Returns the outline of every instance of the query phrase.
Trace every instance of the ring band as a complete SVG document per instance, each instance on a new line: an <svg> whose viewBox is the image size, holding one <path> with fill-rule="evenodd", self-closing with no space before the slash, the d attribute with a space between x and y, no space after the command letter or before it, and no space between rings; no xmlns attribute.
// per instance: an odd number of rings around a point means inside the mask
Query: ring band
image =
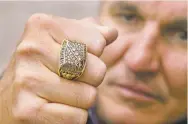
<svg viewBox="0 0 188 124"><path fill-rule="evenodd" d="M71 80L76 79L80 77L84 71L86 63L86 57L87 49L85 44L76 42L77 41L72 41L65 39L62 43L60 52L60 56L59 71L59 76L64 78L67 79Z"/></svg>

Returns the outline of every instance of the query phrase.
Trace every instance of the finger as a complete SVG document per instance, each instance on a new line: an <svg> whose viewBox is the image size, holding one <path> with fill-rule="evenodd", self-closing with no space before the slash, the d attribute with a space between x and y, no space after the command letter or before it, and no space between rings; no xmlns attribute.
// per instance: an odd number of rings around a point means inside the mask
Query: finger
<svg viewBox="0 0 188 124"><path fill-rule="evenodd" d="M48 78L41 80L40 81L32 90L39 96L42 98L44 98L51 102L56 103L60 103L68 105L73 106L80 108L87 109L91 107L94 104L96 96L96 90L95 88L91 86L81 82L68 80L61 78L56 75L48 74ZM45 83L42 82L46 81L45 82ZM42 79L42 76L41 77Z"/></svg>
<svg viewBox="0 0 188 124"><path fill-rule="evenodd" d="M104 47L108 44L113 41L114 38L112 37L118 37L116 36L117 34L115 29L106 27L102 28L100 25L100 28L96 28L96 26L90 24L86 24L80 21L67 19L63 18L59 18L53 17L54 21L55 20L53 24L51 26L49 30L48 30L50 34L55 40L56 41L61 44L64 39L66 38L70 40L76 40L77 42L81 42L86 44L89 52L97 56L99 56L102 54Z"/></svg>
<svg viewBox="0 0 188 124"><path fill-rule="evenodd" d="M24 67L22 69L17 70L17 75L21 76L17 76L16 81L17 82L15 87L17 87L17 89L26 89L32 92L41 98L45 99L50 102L57 103L68 104L66 105L74 106L80 108L87 109L91 107L95 101L96 93L96 89L92 86L85 83L80 82L76 81L68 80L62 78L57 75L44 66L40 65L41 66L32 66L32 70L24 70L26 69L25 67L29 66L34 65L33 62L30 62L29 65L26 63L20 62L20 65ZM22 71L23 72L25 73L23 75Z"/></svg>
<svg viewBox="0 0 188 124"><path fill-rule="evenodd" d="M39 43L41 44L37 44L34 42L26 42L20 46L19 47L19 52L16 53L18 54L16 55L21 54L21 57L18 59L21 60L21 58L24 55L23 59L28 61L25 62L31 61L40 62L44 65L51 71L57 74L58 74L60 57L60 45L53 40L48 34L46 37L45 35L45 42ZM96 86L98 86L102 81L106 72L106 65L97 57L92 54L88 53L87 54L86 61L86 65L83 74L79 79L78 77L78 81L84 82L91 85ZM30 65L26 67L26 68L30 67Z"/></svg>
<svg viewBox="0 0 188 124"><path fill-rule="evenodd" d="M106 65L97 57L92 54L88 53L87 56L85 69L83 73L80 78L76 79L82 82L84 82L88 84L92 85L96 87L100 85L102 82L104 78L106 71Z"/></svg>
<svg viewBox="0 0 188 124"><path fill-rule="evenodd" d="M17 93L17 98L14 102L12 110L12 114L15 120L15 121L20 123L23 122L29 124L50 124L54 123L59 124L65 123L66 124L81 124L86 123L87 117L87 111L79 108L73 107L67 105L61 104L51 103L47 103L46 100L45 100L26 90L22 90L24 89L20 90L18 94Z"/></svg>
<svg viewBox="0 0 188 124"><path fill-rule="evenodd" d="M20 89L16 87L18 86L14 87L13 96L15 96L12 102L12 107L11 109L12 115L16 122L18 121L23 122L23 121L27 123L28 122L32 120L33 122L36 121L37 111L39 111L41 106L47 103L48 103L47 100L41 98L37 96L31 92L25 89Z"/></svg>
<svg viewBox="0 0 188 124"><path fill-rule="evenodd" d="M58 43L61 44L64 39L75 40L73 41L81 42L86 44L88 48L88 52L89 52L97 56L101 55L105 46L113 41L114 38L110 38L113 37L117 37L117 32L113 30L115 29L104 27L106 28L96 28L96 26L92 26L91 24L86 24L83 22L76 20L70 19L66 19L61 17L57 17L44 14L33 14L29 19L26 25L23 37L22 36L22 41L36 41L41 43L42 44L46 43L46 36L49 35Z"/></svg>
<svg viewBox="0 0 188 124"><path fill-rule="evenodd" d="M87 110L82 110L84 109L77 108L62 104L52 103L48 103L50 104L44 104L46 105L42 106L38 114L38 119L37 124L86 124L87 118L88 117Z"/></svg>
<svg viewBox="0 0 188 124"><path fill-rule="evenodd" d="M87 54L86 61L86 65L83 73L81 77L76 80L83 82L84 82L93 86L99 86L102 81L106 72L106 66L103 61L102 62L99 58L92 54L88 53ZM58 74L57 70L59 69L59 64L60 58L59 54L60 50L60 45L56 43L56 44L51 42L50 46L46 46L45 48L40 48L42 49L44 53L43 54L41 58L42 58L41 60L45 66L46 66L53 72L57 74ZM48 51L49 52L44 52L46 51ZM50 54L45 54L48 53Z"/></svg>
<svg viewBox="0 0 188 124"><path fill-rule="evenodd" d="M54 39L57 43L61 44L64 39L75 40L73 41L81 42L87 45L88 49L89 52L94 54L98 56L100 56L106 44L106 40L105 39L100 33L97 29L89 27L85 27L78 23L80 22L72 19L68 19L60 17L43 14L33 14L29 19L26 25L25 32L23 37L23 41L36 41L38 44L38 42L43 45L46 43L47 45L48 43L45 37L48 37L48 35Z"/></svg>
<svg viewBox="0 0 188 124"><path fill-rule="evenodd" d="M118 35L118 31L114 28L110 28L103 25L101 24L103 23L101 23L99 18L87 17L89 18L85 18L80 21L84 22L83 24L87 23L88 25L92 25L98 29L105 38L107 40L106 44L107 43L106 45L108 45L114 41L114 39L115 41Z"/></svg>
<svg viewBox="0 0 188 124"><path fill-rule="evenodd" d="M86 23L90 23L95 25L102 26L102 25L99 20L99 18L87 17L80 20Z"/></svg>
<svg viewBox="0 0 188 124"><path fill-rule="evenodd" d="M63 33L59 25L61 25L55 21L51 19L50 20L48 16L43 17L40 15L35 15L33 18L35 19L30 19L30 22L29 28L34 28L33 31L34 30L31 34L29 32L25 34L27 34L27 42L26 42L19 47L21 52L19 53L24 53L25 51L26 55L29 55L34 54L33 58L39 60L52 71L56 73L57 73L59 66L59 59L60 47L59 43L54 42L54 40L52 36L51 38L50 32L54 32L57 36L56 38L60 37L60 39L63 38ZM80 82L81 81L92 84L94 86L96 86L100 84L103 79L104 75L106 71L106 67L104 63L91 54L88 54L86 62L86 67L82 77L80 78ZM63 24L67 30L71 29L72 31L72 28L68 28L72 23L66 19L65 20ZM98 51L90 44L91 49ZM36 28L32 27L32 23L31 22L36 23L34 27ZM74 25L76 25L80 26L80 24L74 22ZM66 28L66 24L70 25ZM91 29L96 31L96 29L92 28ZM97 31L100 36L102 35ZM91 42L88 40L89 43L93 43ZM29 41L35 41L33 42L28 42ZM88 29L87 25L86 28ZM80 34L78 37L81 36ZM74 34L77 35L77 33ZM43 30L45 29L46 31ZM54 30L56 31L51 31ZM25 47L24 49L22 48Z"/></svg>

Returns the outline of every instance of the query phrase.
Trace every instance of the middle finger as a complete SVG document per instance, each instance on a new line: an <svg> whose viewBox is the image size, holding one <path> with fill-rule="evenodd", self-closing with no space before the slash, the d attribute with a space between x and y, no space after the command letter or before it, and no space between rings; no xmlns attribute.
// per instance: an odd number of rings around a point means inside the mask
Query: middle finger
<svg viewBox="0 0 188 124"><path fill-rule="evenodd" d="M83 82L84 82L93 86L99 86L102 81L106 72L106 66L102 60L101 60L96 56L90 53L87 53L86 61L86 65L83 74L76 80ZM58 73L60 57L60 52L61 48L59 44L52 42L51 43L48 47L46 46L43 51L47 51L49 52L44 52L43 56L42 63L46 66L53 72L57 74ZM45 53L49 53L50 54L45 54ZM51 40L53 40L52 38Z"/></svg>

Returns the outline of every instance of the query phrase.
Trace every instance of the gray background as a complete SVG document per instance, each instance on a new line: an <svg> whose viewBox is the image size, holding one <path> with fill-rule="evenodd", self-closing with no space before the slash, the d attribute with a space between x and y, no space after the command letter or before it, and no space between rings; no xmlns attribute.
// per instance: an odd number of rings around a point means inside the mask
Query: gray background
<svg viewBox="0 0 188 124"><path fill-rule="evenodd" d="M78 19L89 16L97 16L97 9L100 3L96 0L97 1L72 1L68 0L70 1L39 1L41 2L33 1L26 1L4 2L0 1L0 53L0 73L3 71L7 64L15 48L16 43L19 39L23 31L24 27L25 24L28 18L34 13L46 13L65 17Z"/></svg>

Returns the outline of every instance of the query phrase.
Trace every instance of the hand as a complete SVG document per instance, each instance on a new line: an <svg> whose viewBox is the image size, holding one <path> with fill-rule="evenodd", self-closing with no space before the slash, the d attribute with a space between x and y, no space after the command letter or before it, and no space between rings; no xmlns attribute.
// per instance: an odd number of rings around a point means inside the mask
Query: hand
<svg viewBox="0 0 188 124"><path fill-rule="evenodd" d="M19 44L18 44L9 66L6 70L4 75L0 83L0 92L0 96L1 100L0 105L0 115L0 123L3 124L85 124L87 120L87 111L94 103L96 95L96 88L103 80L106 70L106 66L99 58L107 44L111 43L117 36L117 31L114 29L99 25L92 19L75 20L43 14L35 14L30 17L26 25L23 35ZM75 40L86 44L88 49L87 58L87 62L85 70L82 76L76 80L67 80L58 76L59 56L61 42L65 39Z"/></svg>

